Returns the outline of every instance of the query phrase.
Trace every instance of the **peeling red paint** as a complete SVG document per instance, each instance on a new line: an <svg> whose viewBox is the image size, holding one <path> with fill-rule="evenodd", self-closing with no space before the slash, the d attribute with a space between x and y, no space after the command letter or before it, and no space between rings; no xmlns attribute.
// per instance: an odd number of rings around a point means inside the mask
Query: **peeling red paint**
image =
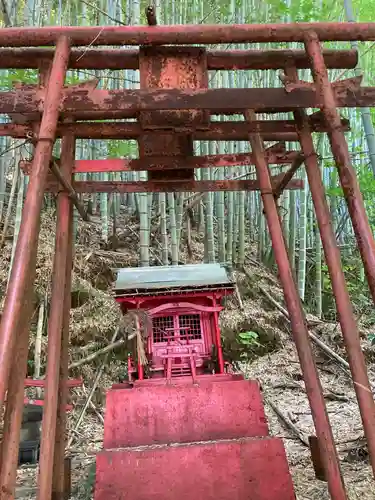
<svg viewBox="0 0 375 500"><path fill-rule="evenodd" d="M311 89L296 89L291 92L286 92L284 88L206 89L188 90L184 89L116 90L97 89L89 91L69 87L64 89L61 105L61 112L78 120L87 119L135 118L139 112L168 110L176 112L182 116L186 116L186 110L200 110L209 111L213 114L237 114L244 109L253 109L257 112L272 113L304 108L323 108L322 96ZM9 92L0 92L0 112L12 115L31 115L25 117L25 121L32 121L34 115L37 119L44 108L44 90L16 90ZM339 88L335 93L335 99L338 107L375 107L375 87L363 87L356 91L343 92Z"/></svg>
<svg viewBox="0 0 375 500"><path fill-rule="evenodd" d="M133 160L123 159L91 160L75 160L74 173L122 172L129 171L174 170L180 168L188 169L201 168L225 167L254 164L253 154L240 153L242 154L230 154L199 156L151 157ZM278 153L271 151L266 153L266 159L269 164L291 164L299 155L299 151L291 151ZM22 161L20 166L26 175L30 175L32 168L32 162Z"/></svg>

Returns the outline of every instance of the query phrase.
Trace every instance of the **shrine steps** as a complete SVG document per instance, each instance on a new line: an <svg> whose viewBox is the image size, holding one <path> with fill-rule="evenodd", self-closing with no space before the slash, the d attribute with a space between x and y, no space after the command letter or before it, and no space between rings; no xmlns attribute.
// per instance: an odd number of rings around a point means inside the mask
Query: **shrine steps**
<svg viewBox="0 0 375 500"><path fill-rule="evenodd" d="M283 444L281 439L270 437L259 386L256 381L244 381L242 377L230 376L214 381L215 376L200 381L199 385L192 385L191 378L184 383L156 385L149 384L126 390L112 389L107 394L103 450L97 455L95 500L188 500L225 500L232 498L239 500L295 500L294 491Z"/></svg>

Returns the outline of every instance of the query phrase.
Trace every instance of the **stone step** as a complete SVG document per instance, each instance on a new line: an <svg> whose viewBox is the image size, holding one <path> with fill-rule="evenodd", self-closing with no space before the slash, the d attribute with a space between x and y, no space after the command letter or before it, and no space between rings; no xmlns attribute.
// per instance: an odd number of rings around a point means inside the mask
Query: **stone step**
<svg viewBox="0 0 375 500"><path fill-rule="evenodd" d="M141 450L130 449L114 450L104 450L97 455L96 483L94 500L188 500L226 500L230 499L241 500L296 500L282 440L269 437L207 443L197 443L170 446L166 445L151 447Z"/></svg>
<svg viewBox="0 0 375 500"><path fill-rule="evenodd" d="M258 382L239 379L199 384L163 385L148 386L122 390L112 389L107 392L103 447L107 449L158 444L180 443L260 436L268 436L268 428Z"/></svg>
<svg viewBox="0 0 375 500"><path fill-rule="evenodd" d="M137 380L132 383L125 381L118 383L112 385L112 389L125 389L133 387L153 387L157 385L184 385L188 384L189 385L193 384L193 381L191 375L172 379L169 383L165 377L155 378L149 379ZM209 374L197 375L196 377L198 385L209 383L214 383L226 381L244 380L243 376L239 374L230 374L227 373L223 374L214 374L216 375Z"/></svg>

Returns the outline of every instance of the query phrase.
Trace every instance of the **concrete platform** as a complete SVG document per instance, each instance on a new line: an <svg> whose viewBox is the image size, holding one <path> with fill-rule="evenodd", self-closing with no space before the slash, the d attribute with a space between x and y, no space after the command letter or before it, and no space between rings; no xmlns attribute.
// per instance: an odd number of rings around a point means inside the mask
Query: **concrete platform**
<svg viewBox="0 0 375 500"><path fill-rule="evenodd" d="M133 449L119 450L106 450L99 453L97 457L95 500L244 500L296 500L282 440L277 438L257 438L238 441L225 441L213 443L155 447L137 451Z"/></svg>
<svg viewBox="0 0 375 500"><path fill-rule="evenodd" d="M165 385L150 387L142 387L120 390L116 388L107 392L103 447L107 449L159 444L182 443L261 436L268 436L268 429L261 395L258 383L254 381L247 381L241 380L228 380L212 383L203 383L198 386L188 384L171 386Z"/></svg>

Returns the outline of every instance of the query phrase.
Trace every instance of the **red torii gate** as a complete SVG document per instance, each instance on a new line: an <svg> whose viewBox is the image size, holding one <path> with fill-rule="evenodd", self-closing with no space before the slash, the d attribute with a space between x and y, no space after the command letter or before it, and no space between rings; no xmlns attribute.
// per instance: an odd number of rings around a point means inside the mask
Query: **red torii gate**
<svg viewBox="0 0 375 500"><path fill-rule="evenodd" d="M3 498L13 498L15 483L31 308L31 292L34 279L40 214L44 191L63 189L58 195L56 243L49 324L48 360L39 481L38 499L64 498L65 405L67 398L69 319L72 258L72 196L78 205L77 192L111 191L187 191L260 189L262 199L316 430L331 497L336 500L347 498L301 304L292 276L275 200L284 187L299 188L300 184L290 178L304 160L330 275L373 468L375 473L375 409L356 323L340 262L340 257L330 219L311 134L315 130L328 134L372 295L375 302L375 246L344 135L349 122L340 119L337 107L373 106L375 102L375 88L360 88L360 77L330 84L326 68L355 67L357 55L352 51L322 51L320 41L375 40L375 23L300 23L295 24L255 25L4 28L0 30L0 67L40 68L40 85L20 86L9 92L0 92L0 112L12 115L13 123L1 126L1 135L28 138L36 144L32 164L23 164L30 177L16 250L0 328L0 407L8 393L1 455L0 490ZM207 69L263 69L280 67L286 72L285 89L207 89ZM111 163L75 162L74 148L77 137L116 138L137 138L140 148L140 160L116 160ZM124 69L140 68L141 90L97 90L93 82L64 88L67 67ZM194 168L237 164L255 164L258 181L218 181L205 184L194 180ZM249 140L253 152L248 155L212 155L208 157L193 157L192 139L225 140ZM74 172L109 171L149 170L149 180L144 183L78 183L71 179ZM175 46L196 44L270 42L304 42L306 51L206 51L203 47ZM294 111L294 121L256 121L256 112L271 113L279 111ZM282 145L265 151L263 141L291 141L300 140L301 152L286 152ZM140 51L76 49L70 47L94 45L141 45ZM243 114L246 122L223 123L210 121L210 114ZM271 161L291 164L291 168L283 177L271 178L268 167ZM311 67L314 84L298 81L297 69L302 67ZM59 162L52 159L52 148L56 137L63 137ZM135 118L138 122L88 123L83 120ZM321 112L308 116L304 110L309 107L321 108ZM56 49L40 48L39 45L56 45ZM49 177L49 166L57 181Z"/></svg>

